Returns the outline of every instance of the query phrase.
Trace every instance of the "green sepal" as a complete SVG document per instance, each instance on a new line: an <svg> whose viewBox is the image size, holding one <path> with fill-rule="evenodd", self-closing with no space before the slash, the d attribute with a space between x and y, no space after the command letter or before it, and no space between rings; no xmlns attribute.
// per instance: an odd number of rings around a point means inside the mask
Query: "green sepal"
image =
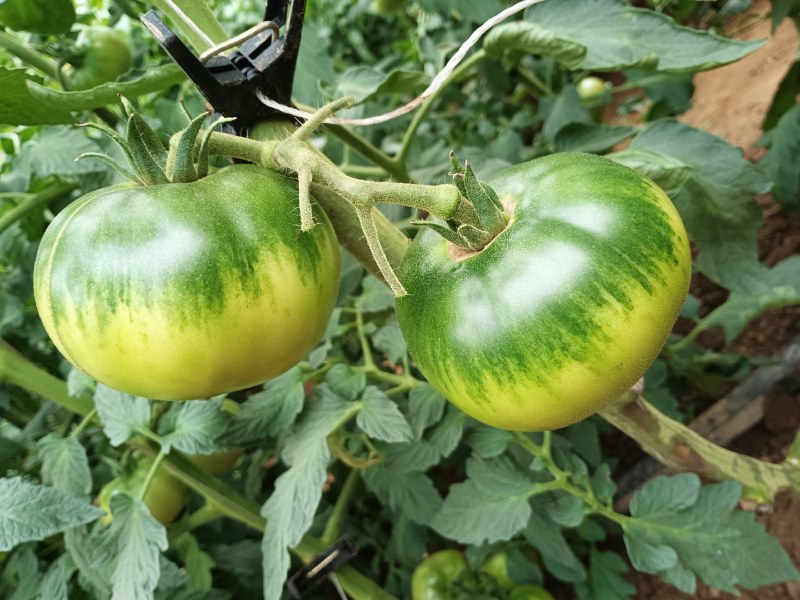
<svg viewBox="0 0 800 600"><path fill-rule="evenodd" d="M471 250L479 250L487 244L487 239L491 241L491 237L487 231L480 229L469 224L463 224L458 227L457 232L467 243L467 248Z"/></svg>
<svg viewBox="0 0 800 600"><path fill-rule="evenodd" d="M120 147L128 162L132 167L134 163L132 155L126 139L115 130L105 125L91 122L76 125L79 127L88 127L100 131L108 136ZM95 158L100 158L93 153L85 153L77 158L85 156ZM123 167L127 173L134 173L131 169ZM134 175L132 181L139 181L138 176ZM124 175L127 177L130 175Z"/></svg>
<svg viewBox="0 0 800 600"><path fill-rule="evenodd" d="M488 227L498 221L497 215L503 211L503 208L496 193L491 187L477 179L468 161L465 161L464 184L467 192L467 196L476 209L484 224Z"/></svg>
<svg viewBox="0 0 800 600"><path fill-rule="evenodd" d="M136 172L140 181L145 185L151 185L168 183L168 179L162 165L166 165L167 153L164 146L150 127L141 116L131 112L128 119L127 139L133 160L133 168Z"/></svg>
<svg viewBox="0 0 800 600"><path fill-rule="evenodd" d="M198 174L195 165L196 142L208 113L204 113L191 120L189 125L175 136L172 141L166 164L166 175L170 181L178 183L187 183L198 179Z"/></svg>
<svg viewBox="0 0 800 600"><path fill-rule="evenodd" d="M424 226L431 229L452 243L461 247L464 247L468 245L468 241L456 232L444 226L426 221L412 221L411 224L417 226Z"/></svg>
<svg viewBox="0 0 800 600"><path fill-rule="evenodd" d="M105 154L94 152L89 152L78 155L75 160L78 160L86 158L94 158L106 163L123 176L133 181L137 181L138 179L137 175L128 167L127 167L118 161Z"/></svg>

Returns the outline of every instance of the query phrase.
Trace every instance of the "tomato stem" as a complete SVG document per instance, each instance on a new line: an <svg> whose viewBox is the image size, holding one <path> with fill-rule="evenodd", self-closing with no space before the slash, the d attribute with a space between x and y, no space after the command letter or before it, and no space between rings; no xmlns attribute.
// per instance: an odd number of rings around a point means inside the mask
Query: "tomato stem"
<svg viewBox="0 0 800 600"><path fill-rule="evenodd" d="M55 180L51 185L35 193L25 194L23 200L18 205L4 213L0 218L0 234L30 211L48 204L52 201L61 197L76 189L77 185L71 182L65 182L61 180Z"/></svg>
<svg viewBox="0 0 800 600"><path fill-rule="evenodd" d="M54 79L59 79L59 72L58 63L48 58L17 38L17 37L6 31L0 31L0 46L21 60L27 65Z"/></svg>
<svg viewBox="0 0 800 600"><path fill-rule="evenodd" d="M341 525L342 519L345 514L350 500L359 481L359 475L358 470L350 470L340 491L333 509L329 517L322 535L320 539L324 544L329 545L333 544L340 535Z"/></svg>
<svg viewBox="0 0 800 600"><path fill-rule="evenodd" d="M139 500L143 501L150 486L165 456L164 450L160 450L156 456L148 472L139 492L138 497Z"/></svg>

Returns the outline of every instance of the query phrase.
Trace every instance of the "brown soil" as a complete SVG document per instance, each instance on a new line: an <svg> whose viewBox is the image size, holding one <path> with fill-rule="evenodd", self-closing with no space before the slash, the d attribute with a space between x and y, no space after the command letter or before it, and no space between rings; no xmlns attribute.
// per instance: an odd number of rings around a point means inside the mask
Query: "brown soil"
<svg viewBox="0 0 800 600"><path fill-rule="evenodd" d="M772 35L770 31L770 0L755 0L749 11L730 22L727 27L728 33L740 39L770 38L768 43L758 51L731 65L696 75L693 107L681 117L682 121L715 134L740 147L748 159L756 161L765 153L757 144L762 135L761 126L775 91L794 60L798 42L795 27L787 19ZM764 420L736 441L732 448L739 452L774 462L783 460L800 422L800 368L795 374L776 385L767 398ZM747 356L771 356L800 333L800 305L769 312L754 320L730 346L731 350ZM764 222L759 234L759 253L761 260L771 265L800 252L800 215L789 216L767 196L758 200L763 210ZM781 542L800 568L800 500L781 496L770 506L743 506L756 510L759 519ZM633 572L631 578L637 588L637 600L734 599L731 595L700 585L695 595L685 595L655 577ZM700 276L692 282L692 292L700 298L703 315L726 300L727 292ZM747 600L800 600L800 583L774 585L741 595ZM720 332L711 331L700 338L701 343L715 349L722 349L725 344Z"/></svg>

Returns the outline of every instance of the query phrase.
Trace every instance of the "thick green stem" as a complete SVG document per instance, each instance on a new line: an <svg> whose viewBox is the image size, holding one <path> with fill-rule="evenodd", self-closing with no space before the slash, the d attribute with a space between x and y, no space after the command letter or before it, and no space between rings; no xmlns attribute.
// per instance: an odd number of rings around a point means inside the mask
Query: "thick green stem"
<svg viewBox="0 0 800 600"><path fill-rule="evenodd" d="M359 479L359 474L357 470L351 469L340 491L321 538L322 542L329 545L334 543L340 534L342 519L346 513L349 502L358 483Z"/></svg>
<svg viewBox="0 0 800 600"><path fill-rule="evenodd" d="M84 417L90 414L94 408L92 399L87 395L71 396L68 392L66 383L33 364L4 341L0 339L0 383L15 385L52 401Z"/></svg>
<svg viewBox="0 0 800 600"><path fill-rule="evenodd" d="M131 98L146 94L163 90L186 80L186 76L177 65L165 65L149 69L140 77L134 80L123 82L110 82L86 91L65 92L46 87L31 81L27 82L28 91L37 101L51 105L54 109L71 111L88 110L94 109L119 102L119 95Z"/></svg>
<svg viewBox="0 0 800 600"><path fill-rule="evenodd" d="M35 193L27 194L22 202L13 208L7 211L0 216L0 234L29 212L39 207L43 206L77 188L77 184L58 180L49 186Z"/></svg>
<svg viewBox="0 0 800 600"><path fill-rule="evenodd" d="M158 471L165 456L163 450L158 452L158 453L149 469L142 486L139 492L138 499L143 501L150 486Z"/></svg>
<svg viewBox="0 0 800 600"><path fill-rule="evenodd" d="M59 79L59 75L58 64L54 61L38 52L12 34L5 31L0 31L0 47L5 48L7 51L21 60L27 65L36 69L48 77L55 79Z"/></svg>
<svg viewBox="0 0 800 600"><path fill-rule="evenodd" d="M362 156L381 168L390 175L400 182L411 182L411 178L405 165L405 161L393 158L372 144L365 138L352 130L340 125L329 125L325 124L325 129L330 132Z"/></svg>
<svg viewBox="0 0 800 600"><path fill-rule="evenodd" d="M790 476L786 464L780 465L766 462L736 453L716 445L684 425L665 416L635 392L630 391L598 413L617 428L638 442L645 452L666 466L682 471L692 471L717 481L738 480L744 485L746 493L758 497L772 499L778 491L787 488L800 489Z"/></svg>

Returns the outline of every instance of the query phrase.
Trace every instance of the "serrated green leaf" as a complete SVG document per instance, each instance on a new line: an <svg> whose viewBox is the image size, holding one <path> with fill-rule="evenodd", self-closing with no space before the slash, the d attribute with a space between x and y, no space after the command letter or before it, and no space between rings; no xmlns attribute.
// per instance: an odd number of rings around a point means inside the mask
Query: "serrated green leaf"
<svg viewBox="0 0 800 600"><path fill-rule="evenodd" d="M591 118L581 102L575 86L569 85L564 87L558 95L554 97L549 96L541 99L540 104L540 109L544 122L542 131L547 140L554 141L561 130L569 124L578 123L591 124Z"/></svg>
<svg viewBox="0 0 800 600"><path fill-rule="evenodd" d="M159 421L159 433L161 437L161 445L164 452L168 454L173 446L182 452L192 454L208 454L217 450L215 440L220 436L232 419L232 415L221 410L222 399L198 400L173 405L165 415Z"/></svg>
<svg viewBox="0 0 800 600"><path fill-rule="evenodd" d="M396 512L401 513L415 522L424 525L428 525L442 505L442 501L431 480L428 476L420 472L410 472L391 469L380 464L361 471L362 476L369 490L377 496L382 502Z"/></svg>
<svg viewBox="0 0 800 600"><path fill-rule="evenodd" d="M771 144L768 154L761 162L767 174L774 183L772 193L775 200L785 207L790 208L800 206L800 163L797 159L800 154L800 103L797 103L780 118L771 134Z"/></svg>
<svg viewBox="0 0 800 600"><path fill-rule="evenodd" d="M75 566L67 554L61 554L50 566L39 584L38 594L40 598L50 600L69 600L68 589L68 581L75 570Z"/></svg>
<svg viewBox="0 0 800 600"><path fill-rule="evenodd" d="M410 426L396 404L377 388L373 386L368 386L365 391L362 400L362 407L357 416L357 424L365 433L374 438L389 442L398 442L411 441L414 437Z"/></svg>
<svg viewBox="0 0 800 600"><path fill-rule="evenodd" d="M636 130L632 127L624 126L612 126L581 122L572 122L559 129L553 141L557 152L564 152L568 151L594 153L601 153L607 151L616 144L626 139L634 134Z"/></svg>
<svg viewBox="0 0 800 600"><path fill-rule="evenodd" d="M394 364L400 364L405 356L407 349L407 345L398 325L390 324L378 329L372 337L372 342L375 348L381 351L385 354L388 361Z"/></svg>
<svg viewBox="0 0 800 600"><path fill-rule="evenodd" d="M0 551L8 551L15 546L26 541L37 541L59 532L93 521L103 515L104 511L93 506L88 502L53 488L31 483L19 477L0 478Z"/></svg>
<svg viewBox="0 0 800 600"><path fill-rule="evenodd" d="M589 575L586 581L577 583L576 588L578 600L628 600L634 597L636 589L624 576L628 570L627 565L622 557L613 552L591 549L590 554L590 564Z"/></svg>
<svg viewBox="0 0 800 600"><path fill-rule="evenodd" d="M769 109L764 119L762 126L762 131L769 132L777 125L781 117L788 111L797 105L797 96L800 91L800 60L796 60L792 66L787 72L774 95ZM787 0L791 4L793 0Z"/></svg>
<svg viewBox="0 0 800 600"><path fill-rule="evenodd" d="M608 505L610 505L613 500L614 495L616 491L616 485L611 477L611 470L608 464L601 464L591 476L590 483L593 491L598 500Z"/></svg>
<svg viewBox="0 0 800 600"><path fill-rule="evenodd" d="M632 563L637 570L659 574L685 592L693 594L696 584L694 577L698 576L709 586L737 594L737 585L750 590L771 583L800 580L800 575L777 540L766 533L753 514L736 509L742 486L737 482L728 482L700 487L699 478L692 473L670 477L659 477L646 484L631 501L631 519L623 521L624 538Z"/></svg>
<svg viewBox="0 0 800 600"><path fill-rule="evenodd" d="M302 457L305 451L304 444L308 441L313 442L318 439L324 439L349 415L354 414L356 405L348 402L334 392L325 383L316 387L307 404L300 420L294 426L290 434L285 441L281 456L287 465L293 465L298 457Z"/></svg>
<svg viewBox="0 0 800 600"><path fill-rule="evenodd" d="M384 466L388 469L406 472L425 471L439 461L441 455L438 449L428 440L422 439L407 443L392 444L380 449Z"/></svg>
<svg viewBox="0 0 800 600"><path fill-rule="evenodd" d="M408 419L415 433L415 437L419 439L427 428L436 423L440 420L443 414L446 403L446 399L440 393L427 383L414 388L409 393L409 398Z"/></svg>
<svg viewBox="0 0 800 600"><path fill-rule="evenodd" d="M173 543L188 574L188 588L194 590L206 590L210 588L213 582L212 570L215 565L214 561L209 554L203 551L195 537L191 533L187 532L179 536Z"/></svg>
<svg viewBox="0 0 800 600"><path fill-rule="evenodd" d="M579 65L566 65L592 71L615 71L632 67L671 72L694 72L711 69L738 60L763 45L765 40L740 41L722 37L709 31L701 31L680 26L665 14L632 7L621 0L551 0L526 9L525 24L531 23L558 39L585 47L586 53Z"/></svg>
<svg viewBox="0 0 800 600"><path fill-rule="evenodd" d="M117 553L117 546L110 534L111 528L97 521L91 530L87 532L85 527L79 527L68 529L64 534L64 540L67 551L79 570L81 586L88 590L93 591L95 596L106 598L111 596L111 581Z"/></svg>
<svg viewBox="0 0 800 600"><path fill-rule="evenodd" d="M533 22L527 21L519 21L496 26L488 33L484 41L484 48L490 56L499 56L504 50L516 50L531 54L543 55L552 58L569 69L575 69L579 67L586 57L586 47L567 38L561 37L552 31Z"/></svg>
<svg viewBox="0 0 800 600"><path fill-rule="evenodd" d="M111 579L114 598L124 598L132 600L150 600L158 583L160 575L160 552L166 551L168 545L165 527L151 516L149 509L141 500L136 500L123 493L117 493L111 497L110 507L114 518L111 525L111 537L117 542L116 565Z"/></svg>
<svg viewBox="0 0 800 600"><path fill-rule="evenodd" d="M673 157L637 149L628 148L619 152L607 155L607 157L635 169L644 175L652 179L672 198L681 190L684 184L692 174L692 168Z"/></svg>
<svg viewBox="0 0 800 600"><path fill-rule="evenodd" d="M494 458L504 453L513 438L513 433L481 424L471 430L468 437L467 442L477 455L483 458Z"/></svg>
<svg viewBox="0 0 800 600"><path fill-rule="evenodd" d="M102 384L98 384L94 396L95 405L103 425L104 431L113 446L117 446L123 443L138 432L148 430L151 415L149 403L147 399L119 392Z"/></svg>
<svg viewBox="0 0 800 600"><path fill-rule="evenodd" d="M466 419L466 415L455 407L450 405L445 418L430 431L429 439L434 448L438 451L440 458L447 458L455 449L462 438L464 425Z"/></svg>
<svg viewBox="0 0 800 600"><path fill-rule="evenodd" d="M335 392L347 400L355 400L362 392L366 386L366 374L360 371L356 371L349 365L344 363L340 363L333 366L328 372L325 377L325 381L331 388Z"/></svg>
<svg viewBox="0 0 800 600"><path fill-rule="evenodd" d="M373 275L367 275L364 279L362 285L362 294L357 298L355 303L358 308L367 313L378 312L394 307L394 296L388 287Z"/></svg>
<svg viewBox="0 0 800 600"><path fill-rule="evenodd" d="M16 170L24 174L28 180L39 179L52 175L65 177L104 171L106 167L93 161L75 161L80 154L102 151L99 145L85 135L84 131L75 127L53 126L42 128L36 136L23 144L20 152L13 163Z"/></svg>
<svg viewBox="0 0 800 600"><path fill-rule="evenodd" d="M254 394L241 404L239 413L229 420L221 441L230 446L240 446L262 440L266 437L277 435L290 427L302 409L305 398L304 385L305 377L301 369L295 367L264 385L263 391Z"/></svg>
<svg viewBox="0 0 800 600"><path fill-rule="evenodd" d="M37 448L42 459L42 465L41 476L44 483L53 487L58 490L80 497L88 498L91 491L92 481L86 450L77 438L71 437L64 438L55 432L49 434L37 442Z"/></svg>
<svg viewBox="0 0 800 600"><path fill-rule="evenodd" d="M440 535L463 543L474 544L491 543L509 539L525 528L531 513L529 497L536 489L537 484L505 458L484 461L476 458L469 458L466 465L468 478L465 482L456 484L451 487L441 509L430 524Z"/></svg>
<svg viewBox="0 0 800 600"><path fill-rule="evenodd" d="M533 510L540 513L546 513L550 518L554 522L562 527L569 528L574 528L580 525L584 518L585 512L585 507L583 501L576 496L565 492L558 491L549 493L538 495L531 500Z"/></svg>
<svg viewBox="0 0 800 600"><path fill-rule="evenodd" d="M29 600L33 599L42 579L42 575L39 570L37 557L32 546L26 546L13 553L4 567L0 581L0 592L9 586L15 592L9 600Z"/></svg>
<svg viewBox="0 0 800 600"><path fill-rule="evenodd" d="M29 77L24 69L11 69L0 66L0 123L12 125L59 124L73 123L74 119L68 109L38 101L31 95L28 86Z"/></svg>
<svg viewBox="0 0 800 600"><path fill-rule="evenodd" d="M412 96L422 91L429 85L431 78L424 73L399 70L394 70L387 73L373 67L365 66L350 67L338 76L337 90L336 97L343 97L349 96L354 98L356 103L361 103L380 95L398 93L405 95Z"/></svg>
<svg viewBox="0 0 800 600"><path fill-rule="evenodd" d="M570 582L583 581L586 577L586 572L583 566L566 541L559 526L554 523L545 513L532 512L523 532L525 539L541 553L543 562L547 570L560 580Z"/></svg>
<svg viewBox="0 0 800 600"><path fill-rule="evenodd" d="M330 458L330 454L324 434L313 437L303 436L302 453L294 454L291 467L276 479L273 493L261 509L261 513L267 520L268 524L262 540L263 592L265 598L280 598L290 563L288 549L297 545L312 523L322 494L322 487L327 477L327 465Z"/></svg>
<svg viewBox="0 0 800 600"><path fill-rule="evenodd" d="M76 15L72 0L3 0L0 4L0 23L12 30L44 34L62 34L68 32L75 21Z"/></svg>

